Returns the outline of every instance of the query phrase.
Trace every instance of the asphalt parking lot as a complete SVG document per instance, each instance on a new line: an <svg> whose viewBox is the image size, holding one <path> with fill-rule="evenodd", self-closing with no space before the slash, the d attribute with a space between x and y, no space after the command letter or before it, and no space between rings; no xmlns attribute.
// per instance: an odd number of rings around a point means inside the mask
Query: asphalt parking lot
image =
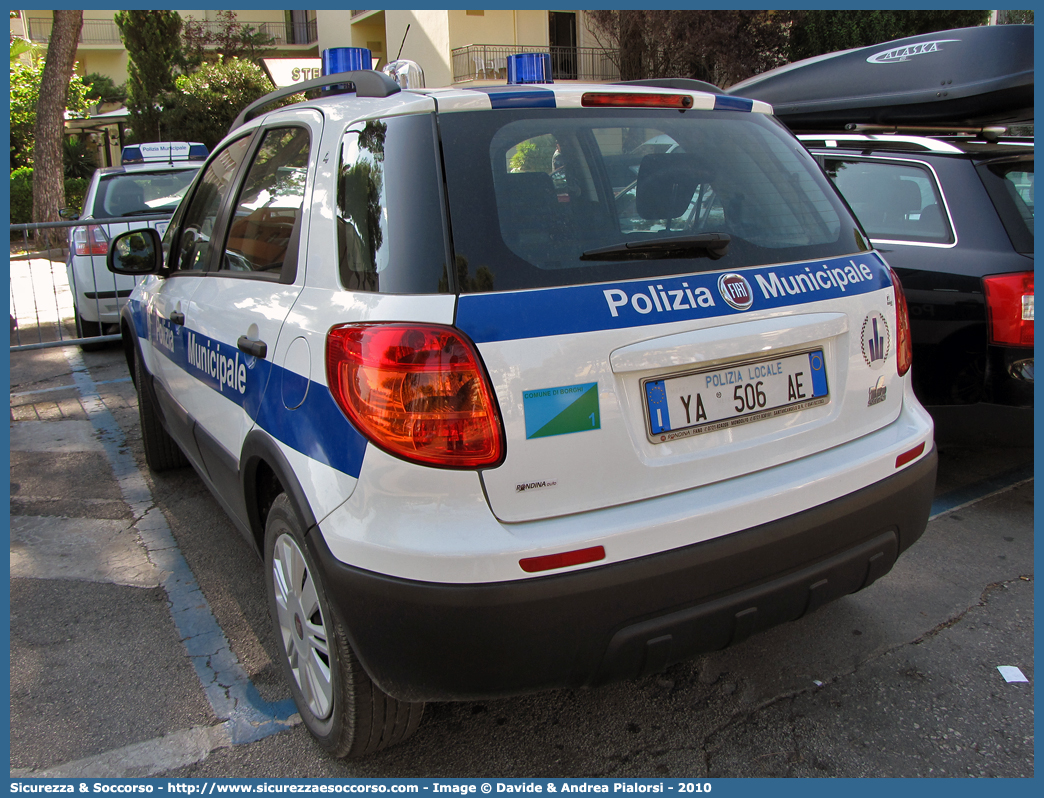
<svg viewBox="0 0 1044 798"><path fill-rule="evenodd" d="M429 705L419 732L409 742L358 763L328 759L297 721L278 668L264 594L261 564L190 469L152 476L144 465L134 391L119 349L82 354L75 348L11 353L11 776L313 777L751 777L966 776L1029 777L1033 775L1033 447L942 447L935 514L923 538L879 582L808 617L652 677L595 690L563 691L506 700ZM1015 666L1027 681L1006 681L998 666Z"/></svg>

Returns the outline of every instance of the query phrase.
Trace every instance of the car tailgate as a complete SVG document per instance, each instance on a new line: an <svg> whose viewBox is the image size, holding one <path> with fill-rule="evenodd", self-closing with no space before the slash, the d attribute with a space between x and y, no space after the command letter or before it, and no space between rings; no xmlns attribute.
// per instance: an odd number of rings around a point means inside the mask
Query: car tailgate
<svg viewBox="0 0 1044 798"><path fill-rule="evenodd" d="M457 324L476 341L497 393L508 444L503 465L483 472L483 482L491 509L501 521L518 522L592 510L685 490L806 457L880 428L897 418L902 402L901 380L895 367L896 315L894 292L886 265L875 252L849 258L597 285L461 296Z"/></svg>

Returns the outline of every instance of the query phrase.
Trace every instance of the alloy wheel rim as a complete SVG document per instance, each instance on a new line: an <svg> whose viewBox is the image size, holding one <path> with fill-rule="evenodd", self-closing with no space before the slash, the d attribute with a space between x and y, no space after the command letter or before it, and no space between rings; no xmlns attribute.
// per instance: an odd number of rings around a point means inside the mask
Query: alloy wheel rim
<svg viewBox="0 0 1044 798"><path fill-rule="evenodd" d="M333 689L331 670L329 637L311 570L295 540L289 534L283 534L276 540L272 568L279 628L284 651L296 684L310 712L320 721L329 716L333 707Z"/></svg>

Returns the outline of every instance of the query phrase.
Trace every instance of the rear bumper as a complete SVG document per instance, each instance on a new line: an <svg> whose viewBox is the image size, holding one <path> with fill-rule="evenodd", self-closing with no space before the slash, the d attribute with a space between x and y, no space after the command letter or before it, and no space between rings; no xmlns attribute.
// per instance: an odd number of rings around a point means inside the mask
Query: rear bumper
<svg viewBox="0 0 1044 798"><path fill-rule="evenodd" d="M357 654L371 677L388 693L403 700L459 700L511 695L546 689L592 685L654 673L675 662L738 642L753 632L799 618L831 600L862 589L889 571L899 554L919 538L927 524L935 483L937 456L934 450L901 472L868 487L800 513L727 536L641 558L554 576L485 584L443 584L393 578L348 566L333 557L320 534L309 534L309 545L321 566L331 602L344 621Z"/></svg>
<svg viewBox="0 0 1044 798"><path fill-rule="evenodd" d="M115 275L107 271L104 265L104 256L74 256L67 263L67 275L70 287L74 294L74 302L78 313L84 321L111 324L119 322L122 308L127 302L135 284L134 278L121 275Z"/></svg>

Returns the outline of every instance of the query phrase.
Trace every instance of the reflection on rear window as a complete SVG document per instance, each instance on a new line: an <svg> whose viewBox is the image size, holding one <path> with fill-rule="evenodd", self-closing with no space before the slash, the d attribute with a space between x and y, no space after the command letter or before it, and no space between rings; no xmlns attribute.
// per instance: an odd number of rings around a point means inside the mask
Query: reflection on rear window
<svg viewBox="0 0 1044 798"><path fill-rule="evenodd" d="M118 173L101 178L95 199L92 216L96 218L111 218L130 215L173 213L198 170L198 166L190 169L153 172L142 172Z"/></svg>
<svg viewBox="0 0 1044 798"><path fill-rule="evenodd" d="M1029 254L1034 252L1033 222L1034 218L1034 165L1032 157L1022 157L1015 160L983 163L976 168L989 194L1016 251Z"/></svg>
<svg viewBox="0 0 1044 798"><path fill-rule="evenodd" d="M465 266L460 290L502 290L595 282L837 256L857 251L864 246L848 215L813 160L773 119L757 114L689 112L527 110L447 114L441 120L453 237L459 274ZM684 256L595 259L585 252L668 237L691 237L720 232L732 240L723 260L710 261L706 254L688 250Z"/></svg>
<svg viewBox="0 0 1044 798"><path fill-rule="evenodd" d="M1007 191L1021 218L1028 228L1032 232L1034 214L1034 176L1032 164L1013 166L995 166L990 169L1004 179Z"/></svg>
<svg viewBox="0 0 1044 798"><path fill-rule="evenodd" d="M947 244L954 243L955 239L933 175L926 167L915 164L848 159L826 158L824 168L848 203L870 237L875 239Z"/></svg>

